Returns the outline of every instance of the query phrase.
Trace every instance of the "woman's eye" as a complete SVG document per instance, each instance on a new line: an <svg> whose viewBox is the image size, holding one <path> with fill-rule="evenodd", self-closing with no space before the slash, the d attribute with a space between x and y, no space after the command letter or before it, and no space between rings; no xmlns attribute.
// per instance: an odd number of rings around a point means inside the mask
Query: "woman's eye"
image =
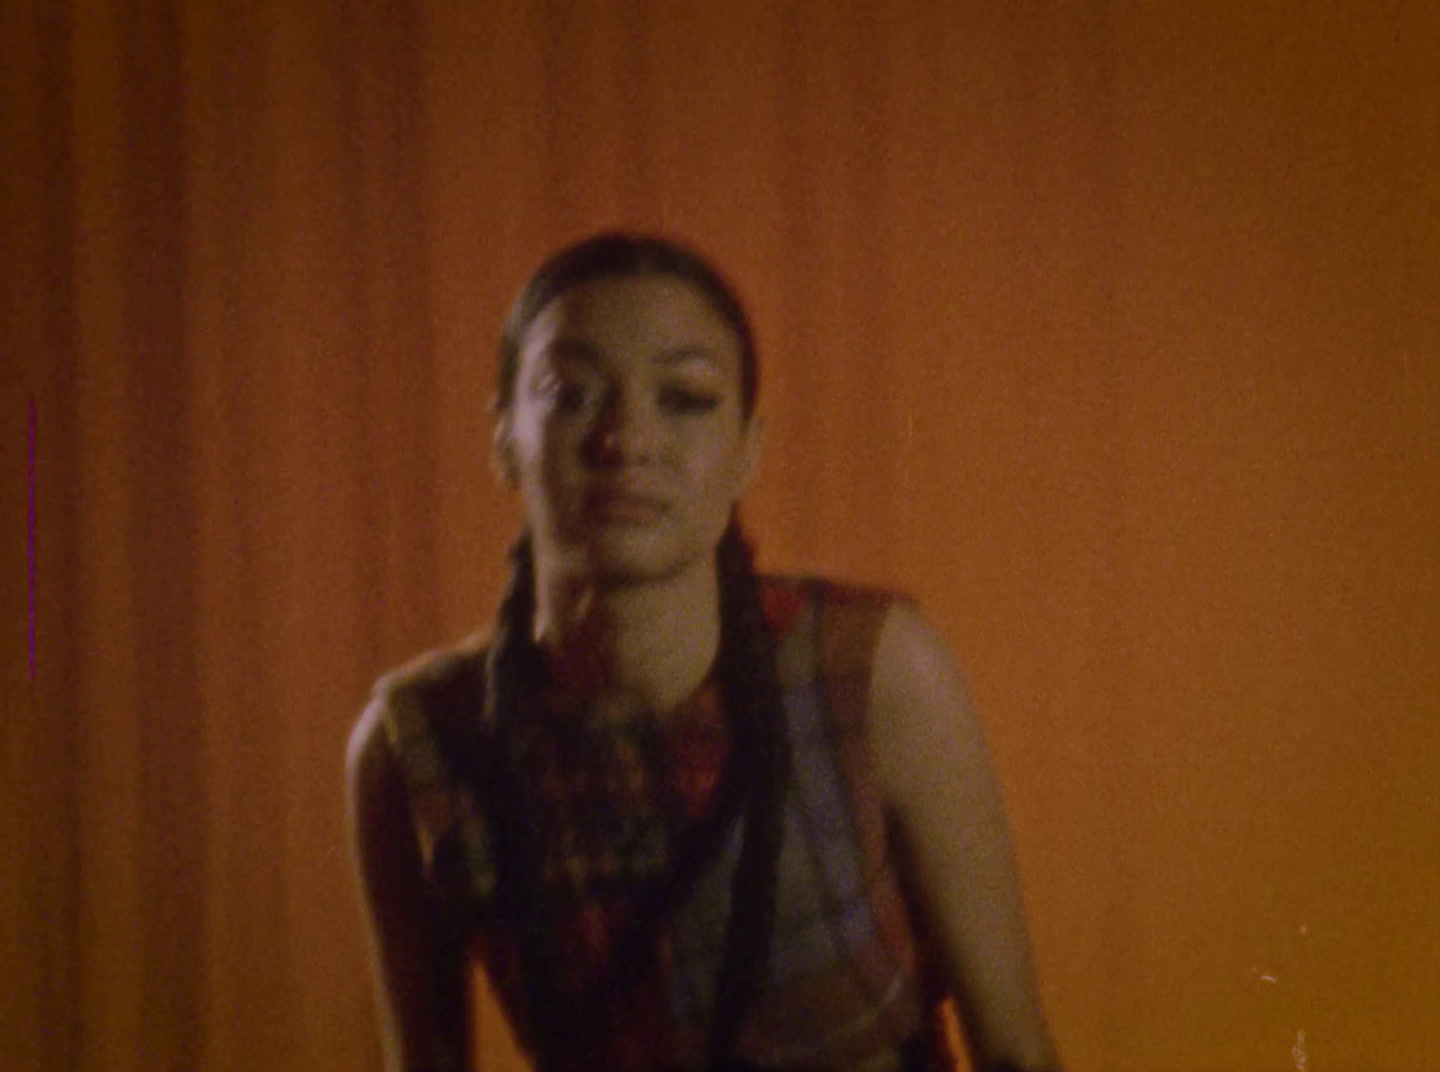
<svg viewBox="0 0 1440 1072"><path fill-rule="evenodd" d="M552 392L552 396L558 409L571 413L577 413L585 410L590 398L590 393L584 385L572 382L558 384Z"/></svg>
<svg viewBox="0 0 1440 1072"><path fill-rule="evenodd" d="M682 415L699 415L713 411L720 403L720 398L712 393L683 387L667 387L661 389L659 398L662 408L670 412Z"/></svg>
<svg viewBox="0 0 1440 1072"><path fill-rule="evenodd" d="M556 409L566 413L578 413L583 411L591 401L592 392L588 385L578 379L551 374L543 376L537 384L539 395L548 400Z"/></svg>

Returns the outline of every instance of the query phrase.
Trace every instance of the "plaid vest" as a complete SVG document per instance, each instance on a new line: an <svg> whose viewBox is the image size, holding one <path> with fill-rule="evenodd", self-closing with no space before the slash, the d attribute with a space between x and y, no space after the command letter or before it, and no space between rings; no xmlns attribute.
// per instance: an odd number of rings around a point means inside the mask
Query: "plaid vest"
<svg viewBox="0 0 1440 1072"><path fill-rule="evenodd" d="M761 596L773 630L795 768L785 807L769 980L749 1011L736 1046L737 1054L766 1068L821 1071L879 1068L903 1046L923 1052L930 1067L949 1067L934 994L926 990L913 926L888 836L887 819L870 756L867 713L875 639L893 596L812 579L764 578ZM684 904L662 923L653 968L637 979L606 979L604 941L587 941L627 912L626 900L574 894L601 872L595 890L623 889L629 869L644 870L659 842L642 819L625 824L627 849L592 848L546 862L545 876L572 891L560 924L565 971L588 972L597 994L570 1059L565 1046L544 1045L556 1067L644 1069L703 1067L704 1047L729 911L730 878L744 832L738 821ZM405 779L423 863L441 904L463 904L471 941L524 1042L530 1030L510 929L490 911L497 885L496 846L485 820L484 784L464 754L488 746L476 732L484 697L484 645L476 640L383 678L376 688L387 700L386 732ZM726 749L712 747L719 716L712 696L699 698L682 718L680 737L660 744L666 784L646 782L637 756L655 743L625 738L610 748L618 756L599 791L665 799L672 811L711 786ZM563 844L575 841L577 821L566 819ZM595 810L583 798L575 813L582 819ZM561 796L574 802L572 785Z"/></svg>

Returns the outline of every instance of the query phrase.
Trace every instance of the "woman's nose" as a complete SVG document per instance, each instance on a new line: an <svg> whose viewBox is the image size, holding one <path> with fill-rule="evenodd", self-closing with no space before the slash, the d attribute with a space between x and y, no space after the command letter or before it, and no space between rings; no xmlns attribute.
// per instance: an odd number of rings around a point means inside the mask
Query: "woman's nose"
<svg viewBox="0 0 1440 1072"><path fill-rule="evenodd" d="M594 438L597 458L605 462L629 464L649 460L658 448L659 430L656 415L635 392L616 392L607 402L599 416Z"/></svg>

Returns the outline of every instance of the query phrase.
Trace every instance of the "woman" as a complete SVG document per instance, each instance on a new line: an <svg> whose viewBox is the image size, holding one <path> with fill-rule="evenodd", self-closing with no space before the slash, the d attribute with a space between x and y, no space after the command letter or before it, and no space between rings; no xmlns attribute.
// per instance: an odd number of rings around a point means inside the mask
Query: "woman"
<svg viewBox="0 0 1440 1072"><path fill-rule="evenodd" d="M381 680L351 739L348 768L354 853L369 915L388 1068L460 1069L470 1062L468 965L482 963L522 1046L540 1071L749 1068L870 1072L951 1067L937 1006L955 997L975 1064L982 1069L1043 1069L1056 1065L1038 1007L1005 820L974 716L944 643L904 599L811 579L757 578L734 514L759 452L758 370L750 328L732 289L697 255L661 239L606 233L559 253L542 267L515 304L503 338L493 458L501 477L522 496L528 529L513 551L513 575L491 637L430 656Z"/></svg>

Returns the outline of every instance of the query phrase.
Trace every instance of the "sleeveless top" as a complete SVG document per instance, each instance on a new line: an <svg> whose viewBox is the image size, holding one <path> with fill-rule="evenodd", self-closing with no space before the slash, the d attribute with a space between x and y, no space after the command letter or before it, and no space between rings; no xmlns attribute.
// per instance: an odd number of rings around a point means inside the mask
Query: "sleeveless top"
<svg viewBox="0 0 1440 1072"><path fill-rule="evenodd" d="M457 938L481 961L521 1043L544 1072L584 1068L633 1072L702 1068L729 912L730 880L743 838L744 820L735 820L681 904L658 918L645 916L647 882L663 876L686 839L701 826L730 749L716 687L709 682L661 724L643 719L617 726L546 712L502 742L484 722L484 644L473 643L426 657L376 683L385 705L384 729L401 771L437 917L459 921ZM875 642L892 595L811 579L761 579L762 604L773 631L794 769L785 799L770 969L738 1035L734 1053L759 1067L809 1072L956 1068L904 894L869 748L867 708ZM531 867L540 888L507 898L502 878L515 838L533 838L545 846ZM540 1009L519 965L523 956L544 961L552 1009ZM525 798L524 816L506 808L497 784Z"/></svg>

